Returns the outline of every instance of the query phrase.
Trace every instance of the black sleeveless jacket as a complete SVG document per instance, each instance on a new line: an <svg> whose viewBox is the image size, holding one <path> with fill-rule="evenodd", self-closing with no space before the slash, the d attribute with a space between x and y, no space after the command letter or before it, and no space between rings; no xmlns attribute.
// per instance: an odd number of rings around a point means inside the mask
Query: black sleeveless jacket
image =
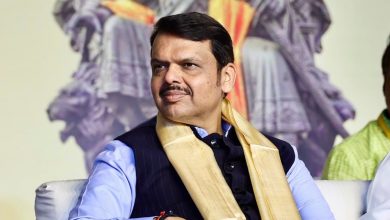
<svg viewBox="0 0 390 220"><path fill-rule="evenodd" d="M155 130L156 120L156 116L150 120L140 125L134 129L115 138L133 149L135 157L136 173L136 198L134 208L130 218L156 216L163 210L167 211L172 210L176 215L189 220L202 219L200 214L181 180L173 167L170 163L160 143ZM242 210L248 219L260 219L249 177L242 151L234 131L230 131L229 136L233 135L231 142L222 136L215 134L209 135L202 140L213 149L217 162L221 169L225 178ZM285 174L289 170L295 159L295 155L292 147L288 143L272 137L266 136L278 148ZM230 147L214 147L220 145L227 145ZM201 139L195 131L195 135ZM237 169L232 169L232 167L237 167Z"/></svg>

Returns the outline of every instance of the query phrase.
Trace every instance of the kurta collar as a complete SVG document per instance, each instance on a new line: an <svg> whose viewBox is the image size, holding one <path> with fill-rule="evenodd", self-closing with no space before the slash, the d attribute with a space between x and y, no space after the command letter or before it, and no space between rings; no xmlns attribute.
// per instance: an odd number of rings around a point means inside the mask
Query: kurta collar
<svg viewBox="0 0 390 220"><path fill-rule="evenodd" d="M224 120L222 120L222 125L221 123L223 133L225 137L227 137L231 128L232 128L232 125L227 122ZM194 126L195 129L198 134L202 139L210 134L208 134L208 133L205 129L198 127Z"/></svg>
<svg viewBox="0 0 390 220"><path fill-rule="evenodd" d="M388 114L386 108L380 115L377 120L377 122L379 126L382 130L384 133L386 137L390 139L390 118Z"/></svg>

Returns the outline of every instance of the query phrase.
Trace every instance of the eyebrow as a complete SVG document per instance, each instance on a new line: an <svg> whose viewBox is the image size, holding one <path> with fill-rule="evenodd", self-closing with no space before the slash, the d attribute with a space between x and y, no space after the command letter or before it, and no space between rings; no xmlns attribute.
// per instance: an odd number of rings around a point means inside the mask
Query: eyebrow
<svg viewBox="0 0 390 220"><path fill-rule="evenodd" d="M195 62L199 62L202 60L195 57L190 57L188 58L184 58L179 60L178 63L182 63ZM151 60L151 64L167 64L170 62L166 61L160 60L156 58L152 58Z"/></svg>
<svg viewBox="0 0 390 220"><path fill-rule="evenodd" d="M198 59L194 57L189 57L191 58L185 58L181 60L180 59L180 63L189 63L196 62L200 62L200 59Z"/></svg>
<svg viewBox="0 0 390 220"><path fill-rule="evenodd" d="M160 60L154 58L152 59L151 60L151 65L156 64L160 64L165 65L169 64L169 62Z"/></svg>

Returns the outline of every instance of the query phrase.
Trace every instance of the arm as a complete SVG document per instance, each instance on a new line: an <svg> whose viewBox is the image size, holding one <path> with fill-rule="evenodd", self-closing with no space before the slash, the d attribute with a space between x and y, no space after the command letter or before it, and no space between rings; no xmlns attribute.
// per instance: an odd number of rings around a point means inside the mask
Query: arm
<svg viewBox="0 0 390 220"><path fill-rule="evenodd" d="M69 220L85 220L100 219L121 220L128 219L134 206L135 198L135 193L136 175L134 154L131 148L118 141L114 141L108 144L103 152L99 154L95 161L93 171L88 180L76 206L71 212L69 216ZM151 217L141 219L153 219Z"/></svg>
<svg viewBox="0 0 390 220"><path fill-rule="evenodd" d="M302 219L305 220L331 220L335 219L328 205L303 162L298 158L297 153L295 147L294 148L296 158L292 166L287 174L287 179L292 192L293 196Z"/></svg>
<svg viewBox="0 0 390 220"><path fill-rule="evenodd" d="M371 183L367 193L367 213L361 216L360 220L381 219L387 219L390 215L390 187L389 189L390 182L390 178L387 177L390 171L390 152L381 163L377 169L375 177Z"/></svg>

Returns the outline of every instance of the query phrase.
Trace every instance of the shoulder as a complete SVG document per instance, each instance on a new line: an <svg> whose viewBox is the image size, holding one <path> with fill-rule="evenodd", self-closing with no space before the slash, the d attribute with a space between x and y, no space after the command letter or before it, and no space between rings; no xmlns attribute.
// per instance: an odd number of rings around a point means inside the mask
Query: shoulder
<svg viewBox="0 0 390 220"><path fill-rule="evenodd" d="M108 167L115 168L121 170L126 170L125 168L134 164L134 153L132 149L122 142L117 140L113 140L105 146L104 150L100 153L98 155L95 160L94 164L95 168L99 168L105 167L104 169Z"/></svg>
<svg viewBox="0 0 390 220"><path fill-rule="evenodd" d="M371 142L379 136L382 135L380 129L375 121L370 121L366 126L356 133L343 140L340 144L336 145L331 151L328 158L329 162L338 162L342 159L344 161L350 161L350 162L358 160L368 156L373 153L375 153L370 149L376 146L372 146Z"/></svg>
<svg viewBox="0 0 390 220"><path fill-rule="evenodd" d="M348 148L355 148L356 144L357 145L361 146L359 147L366 146L370 139L374 137L371 136L377 136L382 133L376 121L370 121L369 123L356 133L350 136L345 139L338 145L334 148L341 148L339 149ZM353 145L355 146L350 146Z"/></svg>
<svg viewBox="0 0 390 220"><path fill-rule="evenodd" d="M119 136L114 139L118 140L124 143L127 143L135 141L141 141L150 138L150 135L156 134L155 130L156 122L157 122L156 117L153 117L153 118L139 125L133 129L127 132L126 132Z"/></svg>
<svg viewBox="0 0 390 220"><path fill-rule="evenodd" d="M295 161L296 157L296 155L293 146L291 145L287 142L271 136L264 134L264 136L274 144L278 149L281 160L285 173L287 173L292 166Z"/></svg>
<svg viewBox="0 0 390 220"><path fill-rule="evenodd" d="M371 179L377 165L377 159L375 158L383 157L381 151L374 150L377 146L371 142L377 137L379 131L376 121L371 121L357 133L347 138L339 144L334 147L329 154L323 173L323 179Z"/></svg>

